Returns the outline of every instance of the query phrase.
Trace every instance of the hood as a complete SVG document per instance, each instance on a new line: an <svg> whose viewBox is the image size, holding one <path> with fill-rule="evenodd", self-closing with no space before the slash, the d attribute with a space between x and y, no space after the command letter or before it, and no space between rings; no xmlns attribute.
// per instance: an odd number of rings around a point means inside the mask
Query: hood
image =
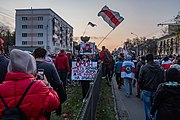
<svg viewBox="0 0 180 120"><path fill-rule="evenodd" d="M20 72L27 73L35 75L36 73L36 63L35 58L31 55L21 50L17 49L13 49L10 53L10 61L8 67L8 72Z"/></svg>
<svg viewBox="0 0 180 120"><path fill-rule="evenodd" d="M64 56L66 54L61 52L57 55L60 56Z"/></svg>
<svg viewBox="0 0 180 120"><path fill-rule="evenodd" d="M147 63L145 61L141 60L141 63L145 65Z"/></svg>
<svg viewBox="0 0 180 120"><path fill-rule="evenodd" d="M174 94L179 95L180 95L180 84L176 82L167 82L163 83L163 86L165 90L166 91L170 93L176 95Z"/></svg>
<svg viewBox="0 0 180 120"><path fill-rule="evenodd" d="M132 57L129 55L127 55L126 58L127 61L131 61Z"/></svg>
<svg viewBox="0 0 180 120"><path fill-rule="evenodd" d="M147 63L147 65L148 69L152 72L159 72L161 67L160 65L154 62L151 62Z"/></svg>

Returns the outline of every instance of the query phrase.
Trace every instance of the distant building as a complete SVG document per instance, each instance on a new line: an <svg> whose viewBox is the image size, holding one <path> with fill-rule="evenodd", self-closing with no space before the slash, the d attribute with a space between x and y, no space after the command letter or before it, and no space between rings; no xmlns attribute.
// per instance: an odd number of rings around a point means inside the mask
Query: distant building
<svg viewBox="0 0 180 120"><path fill-rule="evenodd" d="M51 52L57 53L60 49L64 49L68 51L72 51L73 47L73 27L70 25L51 9L16 9L16 38L15 47L20 49L32 51L34 48L38 47L42 47L46 49L49 53L53 53Z"/></svg>
<svg viewBox="0 0 180 120"><path fill-rule="evenodd" d="M160 55L166 55L175 54L179 54L180 52L179 45L180 43L178 34L174 33L170 33L172 34L169 34L159 38L157 42L158 47L157 54Z"/></svg>

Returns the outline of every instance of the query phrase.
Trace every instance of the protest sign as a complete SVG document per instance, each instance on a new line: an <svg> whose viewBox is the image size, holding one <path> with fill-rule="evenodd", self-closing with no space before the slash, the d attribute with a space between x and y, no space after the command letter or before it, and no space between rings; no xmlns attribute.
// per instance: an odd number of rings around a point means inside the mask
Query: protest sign
<svg viewBox="0 0 180 120"><path fill-rule="evenodd" d="M84 43L86 42L81 42L80 45L80 54L95 54L95 43L91 42L88 42Z"/></svg>
<svg viewBox="0 0 180 120"><path fill-rule="evenodd" d="M72 62L72 72L71 76L72 80L94 80L97 74L97 62L93 62L89 61L91 62L85 62L82 61L78 62Z"/></svg>

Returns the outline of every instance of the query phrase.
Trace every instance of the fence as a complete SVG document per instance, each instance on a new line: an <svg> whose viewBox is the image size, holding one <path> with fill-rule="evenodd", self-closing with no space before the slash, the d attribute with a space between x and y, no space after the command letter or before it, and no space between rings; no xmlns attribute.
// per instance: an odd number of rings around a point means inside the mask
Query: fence
<svg viewBox="0 0 180 120"><path fill-rule="evenodd" d="M96 114L97 103L98 103L100 91L101 75L102 74L101 65L100 65L98 69L98 72L96 77L94 81L90 83L90 87L88 92L85 98L85 101L83 103L77 118L76 120L95 120Z"/></svg>

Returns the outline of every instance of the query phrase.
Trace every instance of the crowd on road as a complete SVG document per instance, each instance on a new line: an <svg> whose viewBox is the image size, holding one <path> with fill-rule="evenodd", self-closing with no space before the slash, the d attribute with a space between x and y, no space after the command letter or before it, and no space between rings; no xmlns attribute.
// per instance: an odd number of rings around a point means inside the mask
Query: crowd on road
<svg viewBox="0 0 180 120"><path fill-rule="evenodd" d="M111 87L112 78L114 75L119 89L125 88L125 96L130 99L132 94L132 86L136 87L136 97L141 98L144 103L144 108L146 116L146 120L180 120L180 56L173 57L171 56L166 56L155 60L153 54L148 54L145 56L141 56L137 59L133 56L127 53L121 53L117 51L110 52L105 46L102 46L102 51L94 55L75 55L67 53L63 49L53 58L47 56L47 51L43 48L37 48L31 53L17 49L13 49L10 53L9 59L5 57L3 49L1 45L0 50L0 118L7 119L10 115L22 116L27 119L34 120L38 119L41 120L50 119L51 112L55 110L57 115L61 115L61 105L66 101L67 97L66 91L67 85L72 83L71 76L72 61L81 61L83 62L94 61L102 64L102 79L107 80L107 84ZM80 83L82 87L82 99L85 99L89 88L89 81L80 80L78 83Z"/></svg>
<svg viewBox="0 0 180 120"><path fill-rule="evenodd" d="M180 55L172 57L172 55L161 57L156 58L150 53L144 56L140 56L138 60L132 57L134 56L128 54L118 53L118 51L114 51L111 55L103 45L102 49L102 53L101 51L100 56L102 63L102 69L103 73L102 75L102 79L106 79L111 85L112 76L115 74L117 83L119 89L122 89L122 85L124 85L125 92L125 96L130 99L132 94L132 86L136 87L136 97L141 98L144 104L144 108L145 112L146 120L180 120ZM106 61L108 55L110 59Z"/></svg>

